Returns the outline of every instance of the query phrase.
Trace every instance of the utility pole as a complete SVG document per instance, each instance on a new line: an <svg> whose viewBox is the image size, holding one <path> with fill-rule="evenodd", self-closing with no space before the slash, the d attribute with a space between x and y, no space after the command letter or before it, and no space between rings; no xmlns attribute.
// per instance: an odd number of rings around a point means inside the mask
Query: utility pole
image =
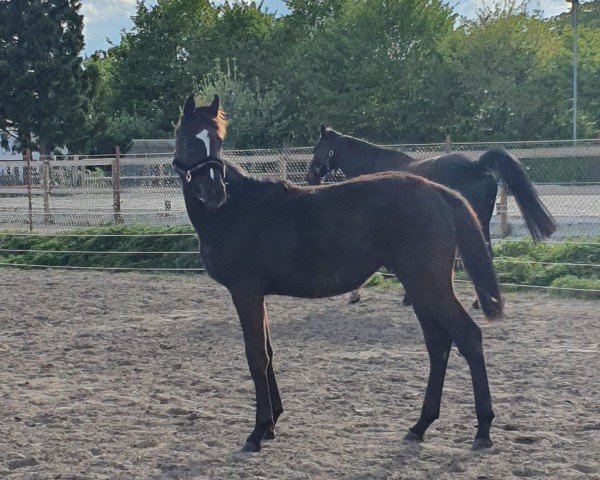
<svg viewBox="0 0 600 480"><path fill-rule="evenodd" d="M572 127L573 131L572 135L574 141L577 140L577 85L578 65L578 61L577 57L578 53L577 36L577 32L578 20L577 16L578 10L579 0L566 0L567 2L572 4L572 15L573 37L573 110Z"/></svg>

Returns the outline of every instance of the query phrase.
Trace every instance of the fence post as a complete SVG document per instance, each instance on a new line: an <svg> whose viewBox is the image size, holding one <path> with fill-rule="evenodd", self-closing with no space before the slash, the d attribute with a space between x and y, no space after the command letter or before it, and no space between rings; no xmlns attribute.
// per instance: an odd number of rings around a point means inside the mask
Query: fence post
<svg viewBox="0 0 600 480"><path fill-rule="evenodd" d="M286 156L285 156L283 148L282 148L280 152L279 163L279 171L281 179L286 180L287 176L287 163Z"/></svg>
<svg viewBox="0 0 600 480"><path fill-rule="evenodd" d="M42 169L42 181L43 193L44 215L44 223L48 224L52 223L52 217L50 213L50 168L49 161L46 157L43 162Z"/></svg>
<svg viewBox="0 0 600 480"><path fill-rule="evenodd" d="M85 187L85 176L86 170L84 165L77 167L77 186ZM79 155L74 155L73 159L76 161L80 160L79 159Z"/></svg>
<svg viewBox="0 0 600 480"><path fill-rule="evenodd" d="M26 164L24 168L23 176L26 183L27 188L28 206L28 212L29 230L33 232L33 222L32 199L31 171L31 151L29 148L24 150L23 155Z"/></svg>
<svg viewBox="0 0 600 480"><path fill-rule="evenodd" d="M114 219L115 223L119 224L123 223L123 218L121 214L120 181L120 147L116 145L115 152L115 158L112 164L113 198L113 203Z"/></svg>
<svg viewBox="0 0 600 480"><path fill-rule="evenodd" d="M448 134L445 135L445 140L444 151L447 153L451 152L452 148L451 136Z"/></svg>
<svg viewBox="0 0 600 480"><path fill-rule="evenodd" d="M508 210L507 200L508 198L508 192L507 185L502 180L500 183L500 191L499 200L496 206L497 210L497 213L500 217L500 232L501 238L505 238L509 235Z"/></svg>

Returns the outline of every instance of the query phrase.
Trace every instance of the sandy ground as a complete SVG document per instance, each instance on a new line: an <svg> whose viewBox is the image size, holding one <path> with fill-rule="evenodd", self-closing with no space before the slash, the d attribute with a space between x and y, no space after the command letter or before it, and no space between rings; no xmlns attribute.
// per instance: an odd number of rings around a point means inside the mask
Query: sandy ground
<svg viewBox="0 0 600 480"><path fill-rule="evenodd" d="M343 297L312 301L273 297L268 300L276 358L275 364L286 410L278 425L277 438L251 457L237 453L253 424L253 387L247 369L238 322L226 291L207 278L2 269L0 273L0 477L15 479L166 479L219 478L311 479L455 478L463 479L552 478L600 478L600 302L546 297L526 293L510 294L506 321L489 324L475 311L475 319L482 327L496 417L492 434L495 446L487 452L469 451L476 424L468 367L456 351L452 351L440 418L430 429L423 444L405 445L401 437L418 416L428 371L428 360L418 324L411 311L400 306L401 289L368 290L359 306L347 306ZM473 294L465 290L461 295L467 301Z"/></svg>

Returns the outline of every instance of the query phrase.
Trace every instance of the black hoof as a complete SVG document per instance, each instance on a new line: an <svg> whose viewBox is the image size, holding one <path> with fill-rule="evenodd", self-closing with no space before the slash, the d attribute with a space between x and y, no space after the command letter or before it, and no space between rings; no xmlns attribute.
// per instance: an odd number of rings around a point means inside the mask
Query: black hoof
<svg viewBox="0 0 600 480"><path fill-rule="evenodd" d="M359 303L361 299L360 296L357 296L351 295L348 301L349 304L354 304Z"/></svg>
<svg viewBox="0 0 600 480"><path fill-rule="evenodd" d="M258 452L261 450L261 446L253 443L247 440L241 450L243 452L247 453Z"/></svg>
<svg viewBox="0 0 600 480"><path fill-rule="evenodd" d="M475 309L479 309L480 307L479 301L477 299L472 303L472 307Z"/></svg>
<svg viewBox="0 0 600 480"><path fill-rule="evenodd" d="M274 429L268 428L263 435L262 439L265 440L271 440L275 439L275 436Z"/></svg>
<svg viewBox="0 0 600 480"><path fill-rule="evenodd" d="M490 448L493 446L493 442L488 437L487 439L483 438L475 438L475 439L471 448L471 450L475 451Z"/></svg>
<svg viewBox="0 0 600 480"><path fill-rule="evenodd" d="M402 305L405 306L412 306L412 301L408 298L404 297L402 301Z"/></svg>
<svg viewBox="0 0 600 480"><path fill-rule="evenodd" d="M423 440L423 436L421 436L413 432L414 431L409 430L409 432L405 435L404 440L406 442L413 443L422 442Z"/></svg>

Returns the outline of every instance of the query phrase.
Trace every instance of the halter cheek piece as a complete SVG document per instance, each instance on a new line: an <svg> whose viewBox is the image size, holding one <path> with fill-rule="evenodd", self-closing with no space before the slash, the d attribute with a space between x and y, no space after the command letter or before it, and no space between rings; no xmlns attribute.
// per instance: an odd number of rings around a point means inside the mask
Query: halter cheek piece
<svg viewBox="0 0 600 480"><path fill-rule="evenodd" d="M175 157L172 164L173 168L178 175L188 183L192 182L193 175L207 168L210 168L210 177L214 182L214 168L218 169L221 173L223 179L225 178L226 170L225 164L221 159L214 157L207 157L207 158L190 169L185 169Z"/></svg>
<svg viewBox="0 0 600 480"><path fill-rule="evenodd" d="M315 167L315 173L323 177L336 170L338 170L338 167L332 164L333 158L335 154L335 149L339 142L342 137L339 137L334 144L328 153L328 156L322 168Z"/></svg>

